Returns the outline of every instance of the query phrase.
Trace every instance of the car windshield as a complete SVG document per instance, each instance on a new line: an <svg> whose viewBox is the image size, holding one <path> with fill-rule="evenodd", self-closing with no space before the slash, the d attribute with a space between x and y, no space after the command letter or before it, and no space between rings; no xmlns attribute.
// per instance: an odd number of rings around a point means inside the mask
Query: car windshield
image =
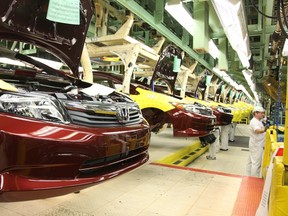
<svg viewBox="0 0 288 216"><path fill-rule="evenodd" d="M38 71L43 71L43 65L45 65L45 67L54 69L58 70L64 68L68 69L67 68L67 66L56 57L42 49L37 47L37 53L31 53L31 55L26 54L27 51L24 50L20 51L16 48L15 51L9 49L5 47L0 47L0 60L1 68L8 69L34 69ZM39 53L40 53L40 51L43 56L46 52L46 56L50 56L49 61L47 58L37 57L34 55Z"/></svg>
<svg viewBox="0 0 288 216"><path fill-rule="evenodd" d="M54 55L47 51L42 48L37 47L37 51L33 51L33 46L26 50L19 49L19 47L22 47L24 43L15 41L16 49L11 43L10 45L11 41L2 40L1 42L2 46L0 46L0 79L2 79L6 76L13 76L18 75L24 77L28 77L32 78L34 77L43 78L43 76L49 76L49 79L52 79L62 81L76 85L82 88L91 86L91 84L84 81L80 80L74 76L70 68L58 58ZM44 79L48 79L47 77Z"/></svg>

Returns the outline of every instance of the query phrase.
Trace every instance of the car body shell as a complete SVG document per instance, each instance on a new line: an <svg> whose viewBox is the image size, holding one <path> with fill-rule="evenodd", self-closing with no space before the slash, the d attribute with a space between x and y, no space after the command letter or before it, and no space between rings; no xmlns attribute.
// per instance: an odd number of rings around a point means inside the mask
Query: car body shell
<svg viewBox="0 0 288 216"><path fill-rule="evenodd" d="M78 79L78 68L83 46L93 9L89 0L80 0L80 25L72 25L53 22L46 19L47 9L49 1L32 0L6 0L0 2L0 39L23 42L44 48L62 59L72 69L69 74L61 70L56 70L25 55L10 50L0 49L0 57L6 57L24 62L29 62L30 68L26 68L13 66L0 68L0 202L31 200L57 196L75 192L112 178L141 166L149 159L148 149L150 142L150 127L144 119L138 106L132 99L115 91L106 95L88 95L79 90L92 85ZM52 102L49 107L53 106L64 119L60 120L49 113L41 112L41 117L37 117L31 112L42 108L46 110L46 101ZM76 93L68 91L66 87L76 87ZM136 120L130 121L130 114L136 115ZM32 104L37 99L37 106Z"/></svg>
<svg viewBox="0 0 288 216"><path fill-rule="evenodd" d="M144 116L149 123L153 127L158 127L154 125L160 124L160 128L164 124L169 123L173 124L173 135L175 136L198 137L207 135L211 133L214 128L215 124L215 116L210 114L211 115L206 115L189 112L178 108L171 104L175 103L182 104L183 101L174 97L160 93L155 92L146 87L135 83L130 85L130 92L129 96L135 101L136 101L141 109ZM118 74L105 72L95 71L93 74L94 82L103 84L112 87L116 88L121 85L123 81L123 77Z"/></svg>
<svg viewBox="0 0 288 216"><path fill-rule="evenodd" d="M197 103L204 105L213 109L213 113L216 117L216 126L222 126L231 124L232 120L234 117L232 109L228 108L228 109L216 102L211 101L207 101L194 98L186 96L183 100L186 101Z"/></svg>
<svg viewBox="0 0 288 216"><path fill-rule="evenodd" d="M180 67L182 60L182 51L180 48L173 45L168 45L162 52L160 56L156 66L152 77L150 82L150 86L157 92L165 92L172 97L177 97L185 103L191 103L200 106L212 108L214 116L216 116L215 126L227 125L231 123L233 116L230 110L225 108L214 102L200 100L189 96L188 97L189 93L184 99L176 95L180 93L175 87L178 75L177 70L178 67L178 72L180 72ZM177 66L175 59L178 59L179 64L177 68ZM158 84L159 82L164 84L160 85Z"/></svg>
<svg viewBox="0 0 288 216"><path fill-rule="evenodd" d="M0 201L17 201L44 198L61 195L81 190L92 185L114 177L131 170L145 163L148 159L148 149L150 137L149 128L145 123L129 126L123 126L114 128L95 128L83 127L75 125L63 125L30 119L26 119L21 117L0 113L1 129L0 135L1 145L1 162L0 166L1 174L1 182Z"/></svg>

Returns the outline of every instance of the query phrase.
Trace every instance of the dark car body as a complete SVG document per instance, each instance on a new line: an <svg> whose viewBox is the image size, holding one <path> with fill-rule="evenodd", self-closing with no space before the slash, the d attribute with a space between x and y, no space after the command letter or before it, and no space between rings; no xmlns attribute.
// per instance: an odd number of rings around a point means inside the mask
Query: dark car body
<svg viewBox="0 0 288 216"><path fill-rule="evenodd" d="M144 120L138 105L127 96L113 90L104 89L107 93L89 94L89 88L95 86L78 79L78 68L83 45L92 14L92 8L89 0L80 0L80 25L73 25L54 22L46 19L47 8L49 4L48 0L5 0L0 2L0 43L9 45L10 41L19 41L39 46L61 58L70 68L72 72L68 75L63 71L55 69L28 56L0 47L0 59L5 58L19 63L12 65L5 63L0 63L0 74L0 201L19 201L51 197L75 192L124 173L138 167L146 162L149 158L148 151L150 140L150 129L148 123ZM101 89L101 85L95 88Z"/></svg>
<svg viewBox="0 0 288 216"><path fill-rule="evenodd" d="M164 124L171 123L173 126L173 136L190 137L199 137L209 135L214 128L215 124L215 117L212 113L211 109L203 106L195 105L188 103L184 103L179 99L160 93L155 92L146 86L141 85L137 83L130 83L130 97L137 102L142 111L143 115L150 125L153 132L158 132L162 128ZM96 71L93 74L93 81L110 87L118 89L117 86L121 86L123 81L123 76L120 74Z"/></svg>
<svg viewBox="0 0 288 216"><path fill-rule="evenodd" d="M204 106L212 108L213 112L213 113L216 117L216 121L215 126L223 126L231 124L233 118L232 109L228 107L225 107L220 104L216 102L210 101L206 101L195 98L191 96L186 96L184 100L188 102L194 103Z"/></svg>
<svg viewBox="0 0 288 216"><path fill-rule="evenodd" d="M160 56L156 66L150 83L150 87L154 90L158 92L165 92L166 85L170 89L170 95L176 97L179 95L179 90L176 90L175 86L178 74L175 70L177 67L180 68L182 56L182 51L177 47L173 45L168 45L163 51ZM192 97L191 93L186 92L186 98L183 99L183 101L189 102L199 106L212 108L214 114L216 118L215 126L218 126L231 124L233 117L232 113L230 108L219 105L214 102L214 103L207 101L202 101ZM163 91L163 86L157 86L157 81L162 81L166 84ZM197 86L204 85L206 89L206 85L202 78ZM178 58L179 64L176 68L175 64L178 62L174 60Z"/></svg>
<svg viewBox="0 0 288 216"><path fill-rule="evenodd" d="M232 123L233 116L231 108L220 106L222 105L218 105L218 106L211 108L213 109L213 113L216 117L216 125L219 126L223 126L228 125Z"/></svg>

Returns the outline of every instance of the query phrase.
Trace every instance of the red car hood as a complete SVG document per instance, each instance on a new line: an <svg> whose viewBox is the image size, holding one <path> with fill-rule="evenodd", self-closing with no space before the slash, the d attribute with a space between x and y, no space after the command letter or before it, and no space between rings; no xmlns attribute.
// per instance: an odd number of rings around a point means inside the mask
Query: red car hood
<svg viewBox="0 0 288 216"><path fill-rule="evenodd" d="M84 43L93 12L90 0L80 0L80 25L75 25L67 24L51 21L46 18L49 2L49 0L0 0L0 39L16 40L33 44L42 47L57 56L69 66L74 75L78 77L78 69Z"/></svg>

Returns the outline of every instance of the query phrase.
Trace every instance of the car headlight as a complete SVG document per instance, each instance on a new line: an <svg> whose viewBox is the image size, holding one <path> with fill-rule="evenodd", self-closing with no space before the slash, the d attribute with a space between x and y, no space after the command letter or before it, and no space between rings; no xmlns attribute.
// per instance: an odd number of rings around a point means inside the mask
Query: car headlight
<svg viewBox="0 0 288 216"><path fill-rule="evenodd" d="M181 110L184 110L191 113L195 113L200 115L209 116L213 116L213 112L212 109L203 105L194 104L178 103L172 102L171 104L175 107Z"/></svg>
<svg viewBox="0 0 288 216"><path fill-rule="evenodd" d="M225 112L223 108L223 107L218 106L217 109L219 112L223 112L224 113Z"/></svg>
<svg viewBox="0 0 288 216"><path fill-rule="evenodd" d="M184 110L191 113L201 114L200 111L195 105L191 104L178 103L172 102L171 104L175 107L181 110Z"/></svg>
<svg viewBox="0 0 288 216"><path fill-rule="evenodd" d="M18 93L12 94L5 93L0 95L0 112L4 112L18 115L28 117L45 120L55 122L64 123L68 123L68 117L64 114L65 112L61 105L57 101L53 101L51 98L38 95L32 95L16 94Z"/></svg>

